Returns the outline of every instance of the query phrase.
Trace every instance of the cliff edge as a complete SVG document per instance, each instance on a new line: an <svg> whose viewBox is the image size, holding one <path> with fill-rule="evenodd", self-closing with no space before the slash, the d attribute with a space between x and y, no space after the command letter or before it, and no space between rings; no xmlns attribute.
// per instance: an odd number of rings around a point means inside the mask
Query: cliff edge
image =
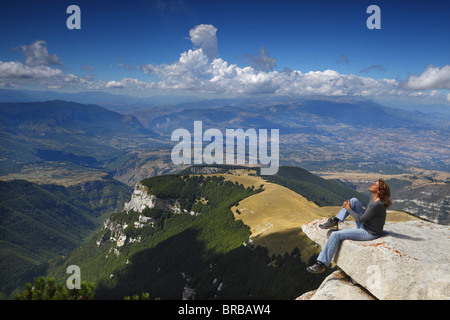
<svg viewBox="0 0 450 320"><path fill-rule="evenodd" d="M141 183L137 183L131 197L130 201L124 204L124 211L128 212L132 210L137 212L142 213L145 208L154 208L164 210L171 211L175 213L181 213L179 202L175 199L164 199L158 198L154 195L150 194L145 186Z"/></svg>
<svg viewBox="0 0 450 320"><path fill-rule="evenodd" d="M358 241L346 240L342 241L333 259L334 263L342 269L326 278L318 290L306 293L297 299L301 300L316 299L355 299L406 300L439 300L450 299L450 227L418 220L401 222L386 222L382 237L371 241ZM327 219L318 219L306 224L302 225L303 232L317 244L323 247L332 231L319 228L319 224ZM339 224L339 229L355 228L355 223L350 221ZM351 291L362 293L357 295L340 294L340 292L347 292ZM343 290L335 287L343 287L339 283L344 284L347 289ZM348 290L349 286L353 286L353 290Z"/></svg>

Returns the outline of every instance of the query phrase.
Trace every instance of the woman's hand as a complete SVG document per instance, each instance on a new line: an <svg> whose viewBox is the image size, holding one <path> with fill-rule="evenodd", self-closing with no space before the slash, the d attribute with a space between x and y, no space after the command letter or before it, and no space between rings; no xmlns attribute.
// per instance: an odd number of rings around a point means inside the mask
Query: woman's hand
<svg viewBox="0 0 450 320"><path fill-rule="evenodd" d="M344 209L349 210L351 208L350 201L351 200L348 200L343 203L343 208L346 208Z"/></svg>

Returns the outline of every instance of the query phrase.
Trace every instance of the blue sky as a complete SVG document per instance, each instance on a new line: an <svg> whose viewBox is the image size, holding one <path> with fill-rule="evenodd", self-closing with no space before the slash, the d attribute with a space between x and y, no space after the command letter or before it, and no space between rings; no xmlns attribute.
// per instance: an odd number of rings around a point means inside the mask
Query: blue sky
<svg viewBox="0 0 450 320"><path fill-rule="evenodd" d="M157 94L182 94L220 96L271 94L300 96L311 95L346 95L409 102L450 104L450 20L448 16L450 5L449 1L378 1L372 0L350 1L188 1L182 0L134 1L39 1L5 0L0 3L0 87L7 88L71 91L99 90L113 93L146 96ZM81 10L81 30L69 30L66 26L67 6L77 4ZM381 29L368 30L366 8L373 3L381 8Z"/></svg>

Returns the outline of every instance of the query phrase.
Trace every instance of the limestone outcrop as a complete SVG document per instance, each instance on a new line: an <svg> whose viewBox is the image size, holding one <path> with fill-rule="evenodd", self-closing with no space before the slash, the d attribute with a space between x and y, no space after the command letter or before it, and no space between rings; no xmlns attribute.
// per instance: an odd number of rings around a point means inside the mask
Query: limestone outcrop
<svg viewBox="0 0 450 320"><path fill-rule="evenodd" d="M382 237L371 241L358 241L346 240L342 241L332 261L344 272L338 276L334 273L325 280L317 291L305 294L297 299L358 299L349 294L349 285L353 282L365 289L369 294L356 295L363 299L374 297L381 300L403 300L450 299L450 227L419 220L401 222L387 222ZM325 222L326 219L318 219L302 226L303 232L314 242L323 247L332 231L319 228L319 224ZM350 221L339 224L340 229L355 228L355 223ZM330 284L337 285L340 281L343 289L331 288ZM352 279L346 281L344 274ZM333 280L333 278L340 277L339 281Z"/></svg>
<svg viewBox="0 0 450 320"><path fill-rule="evenodd" d="M140 183L137 183L134 190L132 195L130 201L124 204L124 209L127 213L132 210L141 213L146 208L154 208L171 211L175 213L181 213L180 206L178 200L172 199L162 199L158 198L154 195L150 194L145 186Z"/></svg>

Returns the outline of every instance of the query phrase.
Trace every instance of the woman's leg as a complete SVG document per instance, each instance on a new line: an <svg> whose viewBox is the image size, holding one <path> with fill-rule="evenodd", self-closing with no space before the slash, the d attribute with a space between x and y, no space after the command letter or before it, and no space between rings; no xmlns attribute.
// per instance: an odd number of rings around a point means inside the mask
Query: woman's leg
<svg viewBox="0 0 450 320"><path fill-rule="evenodd" d="M364 209L362 205L358 199L356 198L351 198L350 201L350 205L353 211L360 215L361 214L364 212ZM336 216L337 220L338 218L340 222L343 222L348 215L349 215L349 212L344 208L342 208Z"/></svg>
<svg viewBox="0 0 450 320"><path fill-rule="evenodd" d="M325 271L325 267L329 265L341 241L346 239L360 241L369 241L377 238L380 236L374 236L369 233L363 228L362 224L356 221L357 229L346 229L333 232L322 249L317 259L317 263L307 268L308 271L312 273L321 273ZM335 224L337 226L338 222L336 220L343 222L350 213L344 208L339 211L333 220L331 217L327 222L330 226ZM364 209L360 202L355 197L350 200L350 205L353 211L360 215L364 213ZM333 228L323 225L318 226L325 229L331 229Z"/></svg>
<svg viewBox="0 0 450 320"><path fill-rule="evenodd" d="M365 230L361 228L362 229L347 229L333 232L317 258L318 261L322 262L325 266L329 265L338 247L339 243L343 240L350 239L348 240L367 241L372 240L377 238L380 236L374 236L369 233Z"/></svg>
<svg viewBox="0 0 450 320"><path fill-rule="evenodd" d="M330 218L324 223L319 225L320 228L325 229L334 230L338 230L338 222L342 222L346 219L349 214L349 212L344 208L342 208L336 216L332 218ZM350 201L350 205L353 211L360 215L364 212L364 209L362 205L359 201L359 200L355 198L351 198ZM358 222L356 222L358 230L360 227L361 229L361 224Z"/></svg>

